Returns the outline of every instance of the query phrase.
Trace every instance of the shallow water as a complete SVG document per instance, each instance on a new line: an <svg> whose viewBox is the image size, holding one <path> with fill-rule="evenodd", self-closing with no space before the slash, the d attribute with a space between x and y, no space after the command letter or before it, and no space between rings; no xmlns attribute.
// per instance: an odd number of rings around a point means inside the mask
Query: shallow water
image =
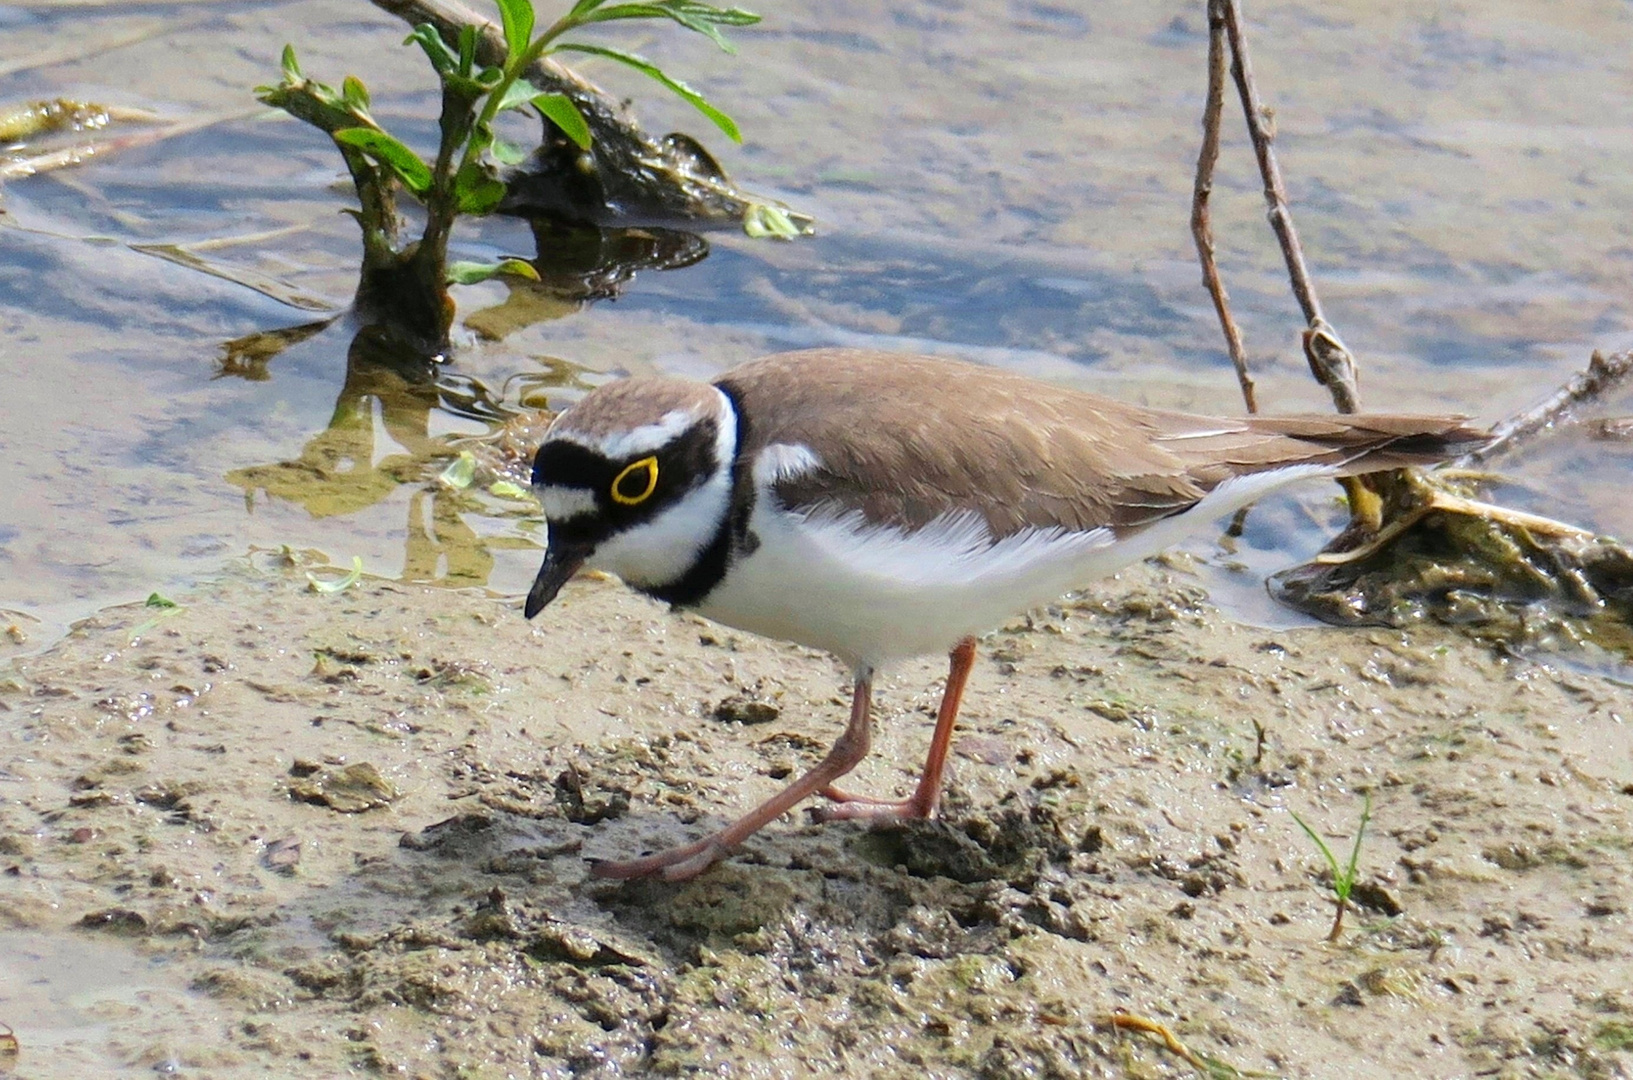
<svg viewBox="0 0 1633 1080"><path fill-rule="evenodd" d="M0 1015L27 1023L19 1036L26 1059L34 1069L47 1062L52 1075L116 1075L121 1066L146 1066L161 1074L178 1071L173 1048L213 1010L208 1000L189 991L187 980L170 970L169 957L147 955L79 936L0 933Z"/></svg>
<svg viewBox="0 0 1633 1080"><path fill-rule="evenodd" d="M365 78L386 125L425 139L434 102L418 55L398 47L403 27L364 3L276 3L5 7L0 102L64 96L154 110L161 124L122 123L92 141L120 143L78 167L11 182L0 195L0 368L7 382L0 433L9 479L0 491L0 605L36 649L96 607L185 586L255 546L317 548L341 565L361 556L369 573L521 589L538 524L502 501L457 499L433 482L458 438L485 432L497 414L549 400L563 372L656 368L703 375L774 348L841 343L958 355L1153 402L1230 412L1239 406L1186 231L1206 38L1196 4L888 6L854 3L768 6L733 58L658 29L623 36L707 90L749 133L741 150L707 134L697 116L616 72L589 72L638 99L649 127L699 131L738 179L819 216L820 236L788 246L715 235L712 256L688 270L643 273L622 299L557 319L547 305L507 304L500 284L460 291L461 315L504 340L466 338L435 392L347 373L348 332L339 325L255 364L229 343L307 321L347 302L356 243L336 155L314 131L258 108L248 88L275 77L278 49L296 41L306 70L332 82L349 70ZM1601 349L1633 345L1633 101L1627 94L1633 13L1624 3L1500 4L1465 13L1361 4L1255 4L1250 30L1261 90L1276 109L1281 159L1328 315L1363 360L1363 399L1371 408L1454 409L1492 420L1539 397ZM1235 115L1229 112L1215 204L1220 253L1268 410L1326 407L1295 352L1296 324ZM1512 460L1514 503L1628 535L1633 512L1616 497L1631 451L1568 436ZM524 224L494 219L460 232L461 255L532 250ZM1281 562L1321 542L1302 514L1279 513L1267 543Z"/></svg>

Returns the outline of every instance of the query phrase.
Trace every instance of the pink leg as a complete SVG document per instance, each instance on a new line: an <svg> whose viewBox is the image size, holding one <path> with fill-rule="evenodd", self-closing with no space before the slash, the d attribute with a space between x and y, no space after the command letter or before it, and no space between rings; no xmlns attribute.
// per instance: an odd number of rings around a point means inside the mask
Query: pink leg
<svg viewBox="0 0 1633 1080"><path fill-rule="evenodd" d="M854 688L852 707L848 725L822 762L779 793L726 828L699 841L633 860L594 862L591 867L591 876L614 879L631 879L658 875L668 881L687 880L701 873L766 824L853 769L867 754L870 742L870 714L872 671L865 669L858 674Z"/></svg>
<svg viewBox="0 0 1633 1080"><path fill-rule="evenodd" d="M968 636L957 643L949 655L950 668L931 743L922 775L913 795L904 800L883 800L848 794L829 785L820 790L820 794L834 802L833 806L816 808L813 813L818 821L859 819L874 820L924 819L933 815L938 805L956 717L975 656L975 639Z"/></svg>

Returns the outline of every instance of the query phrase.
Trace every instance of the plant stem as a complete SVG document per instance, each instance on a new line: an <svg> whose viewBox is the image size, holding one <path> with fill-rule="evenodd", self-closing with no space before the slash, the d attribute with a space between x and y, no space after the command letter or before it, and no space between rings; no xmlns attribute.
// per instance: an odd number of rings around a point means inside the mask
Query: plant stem
<svg viewBox="0 0 1633 1080"><path fill-rule="evenodd" d="M1341 936L1343 915L1347 906L1347 900L1342 897L1335 897L1335 917L1330 931L1326 938L1328 943L1336 943Z"/></svg>
<svg viewBox="0 0 1633 1080"><path fill-rule="evenodd" d="M530 43L520 55L507 55L499 82L487 93L481 113L477 117L472 130L490 127L497 116L499 104L503 101L509 90L527 70L549 52L549 45L561 35L583 24L583 20L576 18L570 12L558 19ZM476 154L475 142L467 142L461 161L461 169L471 164Z"/></svg>

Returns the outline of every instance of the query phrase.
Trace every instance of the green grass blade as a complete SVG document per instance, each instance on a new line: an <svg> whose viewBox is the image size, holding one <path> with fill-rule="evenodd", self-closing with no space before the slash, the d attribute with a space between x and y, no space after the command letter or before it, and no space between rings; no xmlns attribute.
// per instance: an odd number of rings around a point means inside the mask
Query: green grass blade
<svg viewBox="0 0 1633 1080"><path fill-rule="evenodd" d="M741 133L736 124L729 116L708 102L702 95L685 84L669 76L654 64L639 55L605 47L578 43L561 43L554 48L609 58L637 70L659 82L685 100L714 123L729 138L738 143L743 141Z"/></svg>
<svg viewBox="0 0 1633 1080"><path fill-rule="evenodd" d="M1370 791L1364 797L1363 813L1361 817L1345 874L1346 885L1344 895L1347 899L1349 888L1354 883L1358 860L1366 828L1371 816L1371 804Z"/></svg>
<svg viewBox="0 0 1633 1080"><path fill-rule="evenodd" d="M1297 813L1289 810L1289 812L1295 821L1318 847L1328 864L1336 881L1340 873L1340 867L1335 857L1326 843Z"/></svg>

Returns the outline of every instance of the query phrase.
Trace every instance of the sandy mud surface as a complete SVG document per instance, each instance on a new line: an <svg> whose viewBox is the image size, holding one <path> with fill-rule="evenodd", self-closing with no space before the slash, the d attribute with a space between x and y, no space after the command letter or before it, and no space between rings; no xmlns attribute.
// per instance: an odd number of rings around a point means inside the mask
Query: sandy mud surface
<svg viewBox="0 0 1633 1080"><path fill-rule="evenodd" d="M296 560L266 555L169 609L114 608L0 677L0 1019L18 1030L15 1076L180 1075L626 1076L1157 1077L1198 1074L1157 1039L1113 1026L1119 1010L1166 1025L1218 1076L1633 1076L1633 953L1628 876L1633 783L1633 686L1490 648L1451 631L1265 631L1235 624L1211 608L1184 563L1141 568L987 637L967 701L943 820L903 830L777 821L728 862L685 885L589 881L586 859L626 856L713 828L818 759L844 720L846 675L824 656L743 636L644 602L611 581L580 578L532 625L506 600L370 580L335 596L314 593ZM943 667L927 659L881 679L876 749L852 787L905 793L926 743ZM1289 816L1296 810L1347 856L1366 792L1373 798L1354 910L1337 945L1324 942L1333 909L1322 858Z"/></svg>

